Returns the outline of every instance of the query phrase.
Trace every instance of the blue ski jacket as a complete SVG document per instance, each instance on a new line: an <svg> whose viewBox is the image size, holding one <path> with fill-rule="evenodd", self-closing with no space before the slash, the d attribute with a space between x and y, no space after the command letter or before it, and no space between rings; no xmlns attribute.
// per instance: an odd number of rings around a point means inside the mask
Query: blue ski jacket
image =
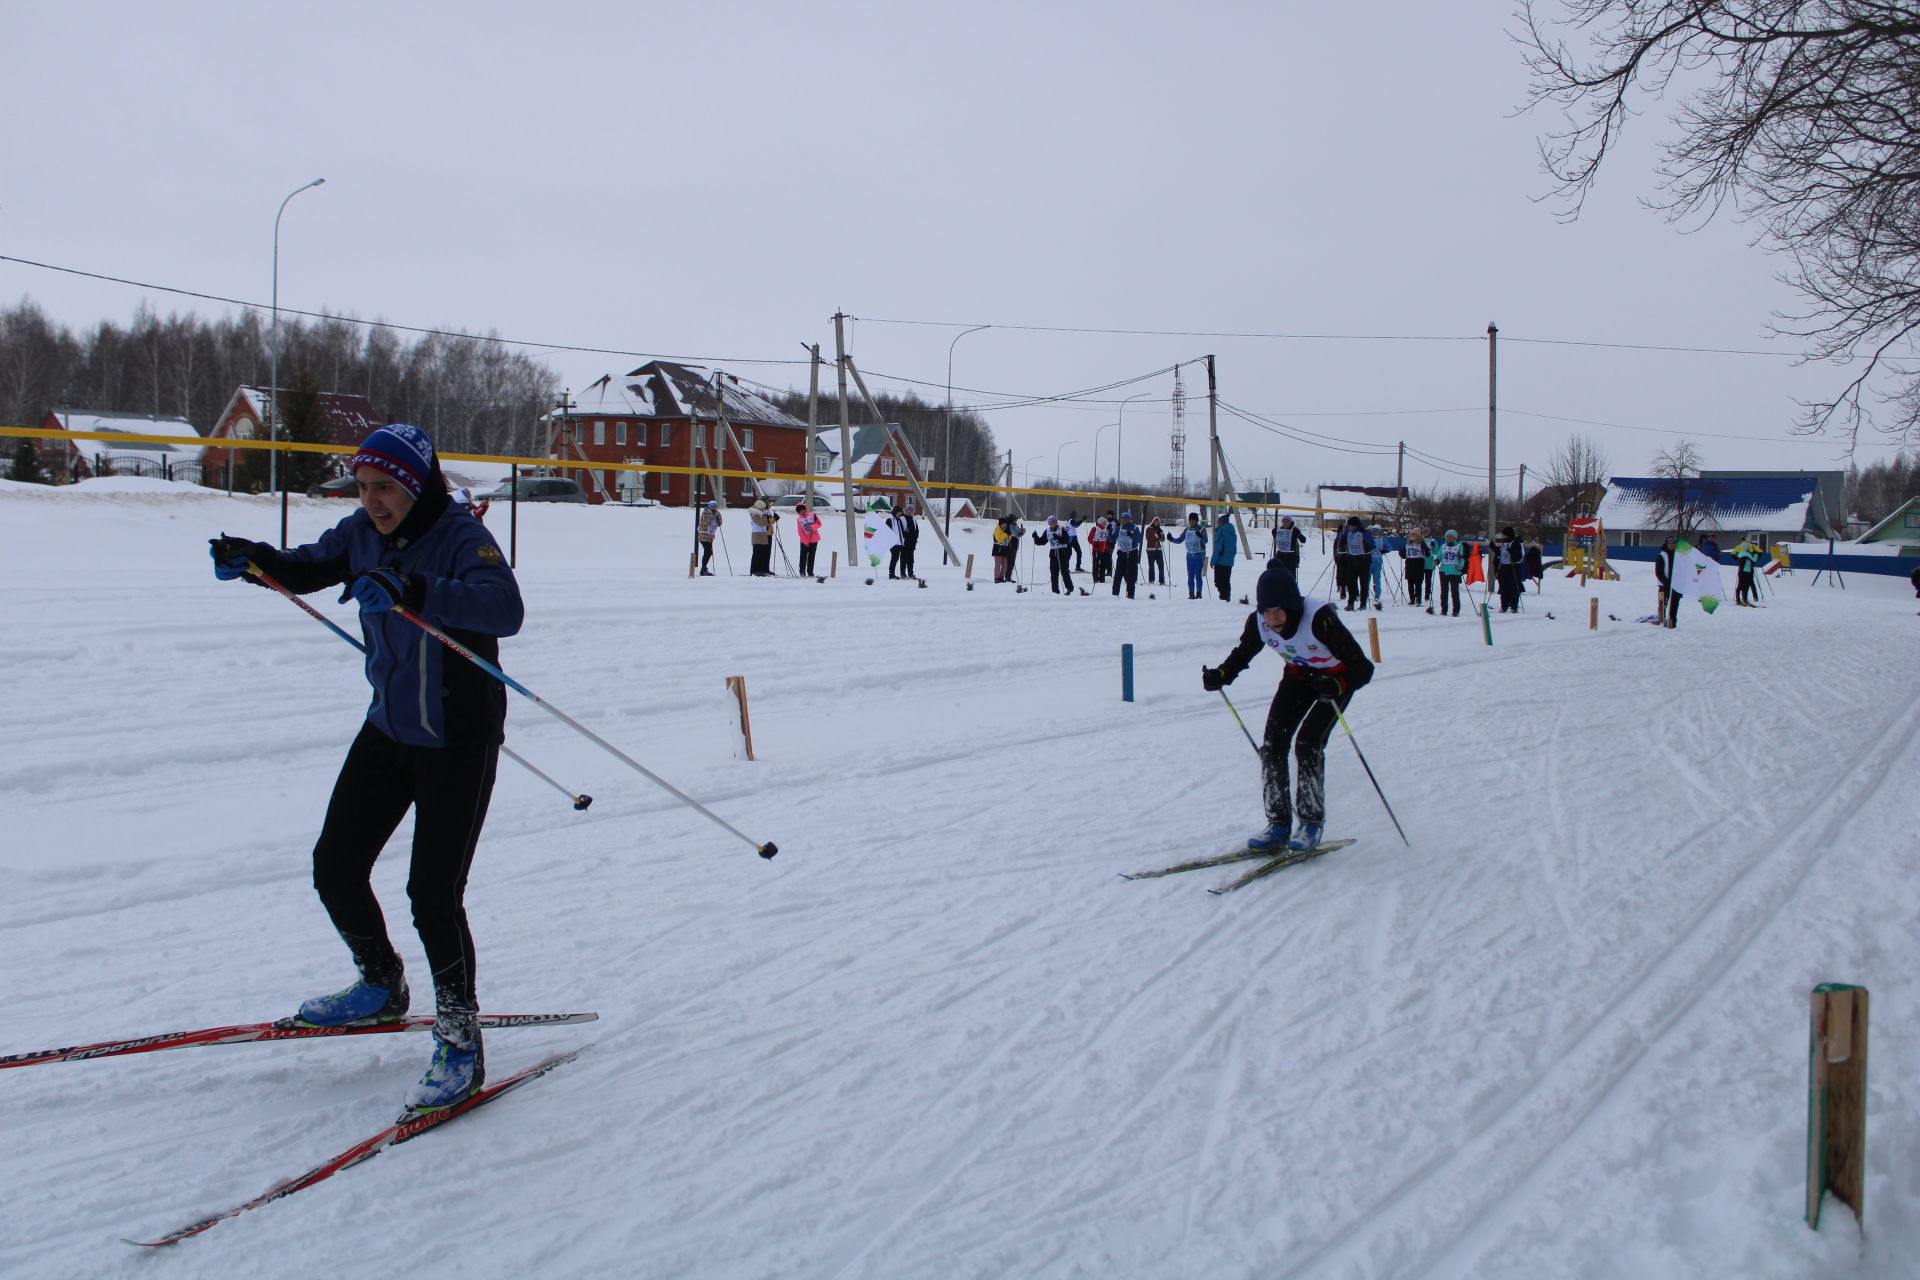
<svg viewBox="0 0 1920 1280"><path fill-rule="evenodd" d="M1214 564L1230 566L1235 563L1237 552L1237 531L1230 521L1224 521L1217 524L1215 531L1213 550L1209 561Z"/></svg>
<svg viewBox="0 0 1920 1280"><path fill-rule="evenodd" d="M304 594L349 582L371 568L396 568L415 580L406 607L498 667L498 638L516 634L524 621L524 607L514 574L485 525L441 494L425 494L391 535L381 535L363 509L357 509L311 544L259 556L264 570L294 592ZM503 742L506 690L496 679L392 611L359 614L366 649L364 670L373 693L366 720L390 739L406 745L436 747Z"/></svg>

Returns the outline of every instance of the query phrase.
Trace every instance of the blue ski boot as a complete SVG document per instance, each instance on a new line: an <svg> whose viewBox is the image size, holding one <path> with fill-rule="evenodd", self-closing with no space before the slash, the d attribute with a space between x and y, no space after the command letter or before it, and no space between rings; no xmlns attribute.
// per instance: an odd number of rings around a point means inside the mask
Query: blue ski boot
<svg viewBox="0 0 1920 1280"><path fill-rule="evenodd" d="M298 1024L316 1027L346 1027L370 1025L398 1020L407 1014L410 998L403 971L396 969L389 974L367 974L348 988L330 995L316 997L303 1002L294 1020Z"/></svg>
<svg viewBox="0 0 1920 1280"><path fill-rule="evenodd" d="M1271 822L1263 832L1248 838L1247 845L1248 850L1262 852L1276 852L1288 846L1291 827L1290 823Z"/></svg>
<svg viewBox="0 0 1920 1280"><path fill-rule="evenodd" d="M1289 841L1287 846L1290 851L1305 852L1316 849L1320 845L1325 824L1308 823L1302 825Z"/></svg>
<svg viewBox="0 0 1920 1280"><path fill-rule="evenodd" d="M433 1032L434 1052L426 1073L410 1092L406 1102L407 1111L414 1114L439 1110L459 1103L481 1088L484 1081L484 1052L477 1012L469 1008L452 1008L442 1005Z"/></svg>

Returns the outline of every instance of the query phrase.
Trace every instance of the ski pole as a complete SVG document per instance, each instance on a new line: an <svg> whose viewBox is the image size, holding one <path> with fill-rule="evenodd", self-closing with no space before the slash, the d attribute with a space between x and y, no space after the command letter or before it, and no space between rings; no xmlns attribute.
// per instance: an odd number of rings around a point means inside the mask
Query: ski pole
<svg viewBox="0 0 1920 1280"><path fill-rule="evenodd" d="M1330 698L1321 698L1332 707L1339 722L1353 746L1368 777L1405 844L1410 848L1410 842L1393 811L1362 752L1337 702Z"/></svg>
<svg viewBox="0 0 1920 1280"><path fill-rule="evenodd" d="M256 564L249 562L247 571L267 586L299 607L361 652L366 652L362 642L340 627L319 610L259 569ZM510 748L502 745L501 752L553 787L570 800L575 810L583 811L591 805L593 797L584 793L574 793Z"/></svg>
<svg viewBox="0 0 1920 1280"><path fill-rule="evenodd" d="M1243 732L1258 757L1261 750L1223 688L1218 690L1233 717Z"/></svg>
<svg viewBox="0 0 1920 1280"><path fill-rule="evenodd" d="M752 846L761 857L770 859L778 853L778 846L770 841L763 844L756 841L607 741L570 716L563 712L438 628L403 606L395 605L391 611L412 623L510 688L526 697L555 717L692 808Z"/></svg>

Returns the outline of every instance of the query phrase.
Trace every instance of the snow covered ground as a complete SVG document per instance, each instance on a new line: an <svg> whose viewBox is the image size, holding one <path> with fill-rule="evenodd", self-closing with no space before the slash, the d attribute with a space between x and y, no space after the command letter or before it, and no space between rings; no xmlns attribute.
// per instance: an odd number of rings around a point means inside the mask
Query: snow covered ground
<svg viewBox="0 0 1920 1280"><path fill-rule="evenodd" d="M502 648L516 677L782 853L769 863L520 698L512 700L510 745L596 804L586 813L506 761L470 890L484 1005L506 1012L598 1009L598 1024L491 1034L495 1075L591 1039L588 1055L484 1111L156 1256L123 1245L256 1195L385 1124L425 1061L419 1036L232 1047L33 1067L0 1073L0 1275L64 1276L859 1277L1903 1277L1920 1274L1915 784L1920 772L1915 600L1904 581L1853 576L1844 591L1790 577L1757 609L1686 610L1675 633L1632 622L1653 609L1650 566L1586 592L1559 576L1486 646L1476 623L1392 608L1379 616L1385 661L1349 719L1413 843L1404 848L1341 735L1329 748L1330 833L1359 843L1223 898L1203 892L1230 871L1130 882L1115 875L1229 848L1259 825L1256 759L1197 669L1226 655L1246 611L1214 600L1062 598L990 585L984 525L955 535L981 558L973 592L922 543L928 586L747 579L744 521L728 523L735 576L689 582L684 511L527 506L518 543L529 625ZM307 851L366 696L356 654L281 599L210 576L208 535L275 536L275 504L151 482L103 482L67 491L0 484L0 743L1 1053L274 1016L350 975L307 880ZM1868 1210L1864 1245L1841 1209L1817 1235L1802 1225L1808 989L1833 979L1874 993ZM419 974L398 846L375 876L404 955ZM732 758L722 682L746 676L759 761ZM1279 667L1266 655L1229 692L1256 727ZM297 540L346 513L345 503L294 502ZM1138 650L1138 702L1120 700L1120 644Z"/></svg>

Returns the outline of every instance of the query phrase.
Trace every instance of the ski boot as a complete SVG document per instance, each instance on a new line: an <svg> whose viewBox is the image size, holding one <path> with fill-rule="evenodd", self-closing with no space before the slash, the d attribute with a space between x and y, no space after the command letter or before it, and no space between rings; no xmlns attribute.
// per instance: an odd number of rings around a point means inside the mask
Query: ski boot
<svg viewBox="0 0 1920 1280"><path fill-rule="evenodd" d="M1296 852L1309 852L1319 847L1325 824L1313 823L1303 823L1287 843L1288 850Z"/></svg>
<svg viewBox="0 0 1920 1280"><path fill-rule="evenodd" d="M464 1005L441 1003L433 1030L434 1052L427 1071L409 1093L406 1103L408 1113L417 1114L439 1110L457 1104L479 1090L484 1082L484 1051L477 1010Z"/></svg>
<svg viewBox="0 0 1920 1280"><path fill-rule="evenodd" d="M1259 852L1277 852L1287 847L1291 830L1291 824L1287 822L1272 822L1263 832L1248 838L1247 849Z"/></svg>
<svg viewBox="0 0 1920 1280"><path fill-rule="evenodd" d="M296 1026L319 1027L357 1027L395 1021L405 1016L410 1004L410 997L402 968L397 965L389 971L363 970L361 980L338 992L304 1001L294 1018L285 1021Z"/></svg>

